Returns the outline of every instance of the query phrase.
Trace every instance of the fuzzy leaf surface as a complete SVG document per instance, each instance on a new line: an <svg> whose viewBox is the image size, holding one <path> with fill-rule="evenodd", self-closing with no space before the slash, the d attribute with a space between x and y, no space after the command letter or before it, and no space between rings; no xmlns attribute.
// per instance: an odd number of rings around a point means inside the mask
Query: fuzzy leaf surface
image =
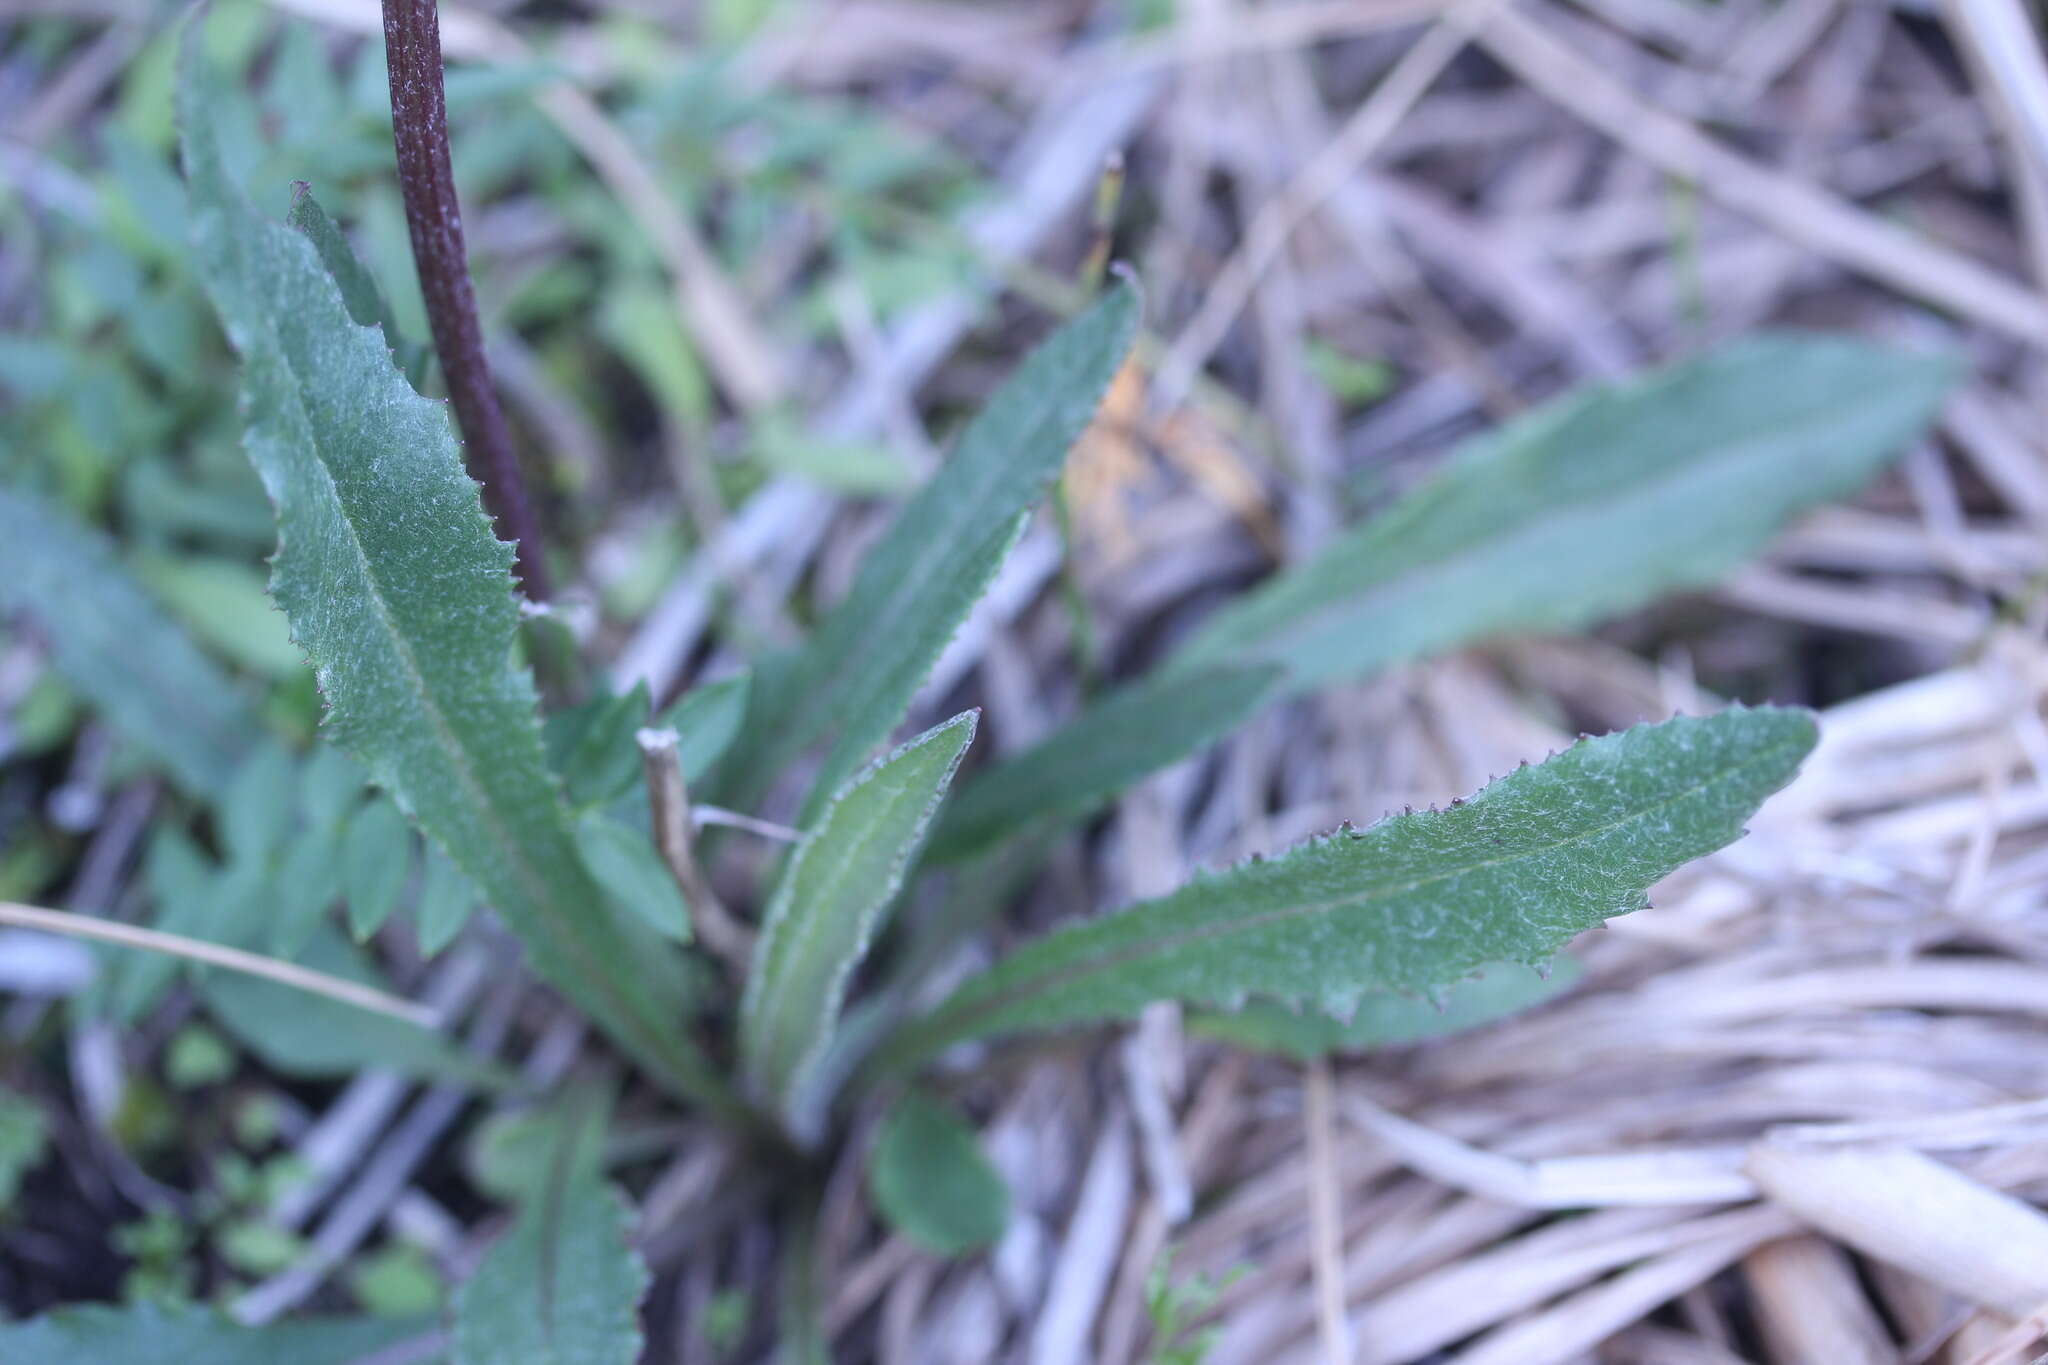
<svg viewBox="0 0 2048 1365"><path fill-rule="evenodd" d="M596 1148L602 1125L592 1122L567 1138L572 1150L554 1152L544 1186L529 1193L508 1231L495 1243L455 1297L451 1365L635 1365L643 1345L637 1310L650 1282L649 1270L631 1243L635 1220L622 1194L604 1182Z"/></svg>
<svg viewBox="0 0 2048 1365"><path fill-rule="evenodd" d="M47 642L60 673L127 738L162 763L173 779L190 794L211 799L224 788L264 728L229 676L204 654L128 574L108 537L80 523L66 509L26 491L0 488L0 609L26 613Z"/></svg>
<svg viewBox="0 0 2048 1365"><path fill-rule="evenodd" d="M679 964L648 932L612 913L578 858L563 800L545 763L531 676L510 664L517 616L509 573L513 548L495 539L439 405L418 396L393 366L381 334L351 321L340 292L307 237L256 215L224 168L210 118L203 61L189 46L179 91L194 248L202 278L242 363L247 450L278 512L279 540L270 586L318 674L330 737L354 754L473 881L520 939L536 971L587 1010L636 1056L681 1092L700 1098L720 1093L702 1060L681 1036L682 978Z"/></svg>
<svg viewBox="0 0 2048 1365"><path fill-rule="evenodd" d="M1026 945L967 983L887 1047L886 1063L911 1065L960 1040L1133 1016L1155 999L1231 1007L1254 994L1346 1016L1364 993L1382 990L1421 992L1450 985L1488 962L1539 963L1586 928L1645 906L1648 887L1678 867L1734 841L1757 806L1792 777L1817 736L1809 712L1765 707L1670 721L1581 742L1540 765L1521 768L1450 809L1401 815L1309 842L1273 859L1198 878L1168 896L1059 930Z"/></svg>
<svg viewBox="0 0 2048 1365"><path fill-rule="evenodd" d="M1170 765L1225 736L1245 721L1283 676L1279 668L1259 667L1206 669L1149 676L1111 693L1039 744L1004 761L971 780L946 807L927 855L933 862L952 862L971 857L1042 821L1079 819L1149 774Z"/></svg>
<svg viewBox="0 0 2048 1365"><path fill-rule="evenodd" d="M828 1050L852 971L862 959L976 730L977 712L966 712L914 739L863 773L836 795L790 859L765 914L741 1006L740 1053L748 1087L757 1098L781 1113L794 1131L807 1126L800 1102L806 1076Z"/></svg>
<svg viewBox="0 0 2048 1365"><path fill-rule="evenodd" d="M995 571L1021 518L1048 489L1072 444L1088 425L1135 335L1140 305L1135 290L1120 284L1032 352L972 420L937 473L905 503L882 540L865 556L849 591L794 659L756 675L748 726L723 768L722 792L730 803L748 806L791 759L828 735L835 743L806 810L810 816L899 722L912 698Z"/></svg>
<svg viewBox="0 0 2048 1365"><path fill-rule="evenodd" d="M1950 360L1815 335L1773 334L1744 340L1627 386L1590 390L1545 407L1470 444L1441 474L1378 517L1218 612L1177 657L1176 664L1267 661L1285 665L1297 690L1363 677L1397 664L1501 634L1571 629L1638 607L1669 591L1709 584L1761 546L1789 517L1858 489L1927 426L1957 373Z"/></svg>

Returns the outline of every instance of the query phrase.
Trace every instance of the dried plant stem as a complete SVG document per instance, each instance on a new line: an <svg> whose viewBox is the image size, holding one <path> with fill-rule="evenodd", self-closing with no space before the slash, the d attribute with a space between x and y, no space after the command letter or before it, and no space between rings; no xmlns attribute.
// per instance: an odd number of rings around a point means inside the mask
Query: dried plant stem
<svg viewBox="0 0 2048 1365"><path fill-rule="evenodd" d="M635 736L642 751L651 810L651 822L656 847L683 895L697 940L739 972L745 970L752 957L753 933L722 904L693 853L690 803L677 752L678 735L671 729L642 729Z"/></svg>
<svg viewBox="0 0 2048 1365"><path fill-rule="evenodd" d="M1312 1270L1322 1365L1350 1365L1355 1357L1344 1300L1342 1193L1336 1151L1332 1077L1327 1059L1319 1057L1307 1063L1304 1075L1304 1119L1308 1157L1313 1248Z"/></svg>
<svg viewBox="0 0 2048 1365"><path fill-rule="evenodd" d="M227 946L81 914L0 901L0 924L153 951L255 976L428 1028L439 1024L435 1010L356 983L289 963Z"/></svg>
<svg viewBox="0 0 2048 1365"><path fill-rule="evenodd" d="M486 506L518 547L517 571L526 595L538 601L548 596L539 529L489 373L471 280L448 146L437 0L382 0L398 175L427 318L465 446L469 470L481 485Z"/></svg>

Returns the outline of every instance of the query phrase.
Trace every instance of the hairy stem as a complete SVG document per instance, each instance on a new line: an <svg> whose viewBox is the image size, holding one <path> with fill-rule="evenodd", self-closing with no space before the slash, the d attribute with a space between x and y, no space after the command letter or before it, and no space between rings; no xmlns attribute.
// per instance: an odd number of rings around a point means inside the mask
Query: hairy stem
<svg viewBox="0 0 2048 1365"><path fill-rule="evenodd" d="M470 474L481 484L486 507L518 548L517 572L527 596L540 600L548 595L539 530L491 379L483 346L450 161L436 0L382 0L397 168L425 309L463 440Z"/></svg>

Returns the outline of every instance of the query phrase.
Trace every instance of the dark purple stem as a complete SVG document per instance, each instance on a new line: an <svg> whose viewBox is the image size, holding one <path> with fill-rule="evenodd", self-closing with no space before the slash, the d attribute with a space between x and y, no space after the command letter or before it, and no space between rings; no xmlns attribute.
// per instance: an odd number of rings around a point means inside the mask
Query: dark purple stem
<svg viewBox="0 0 2048 1365"><path fill-rule="evenodd" d="M548 595L539 530L491 379L483 346L450 161L436 0L382 0L397 167L427 317L463 439L470 473L481 484L486 507L517 546L517 571L526 594L539 601Z"/></svg>

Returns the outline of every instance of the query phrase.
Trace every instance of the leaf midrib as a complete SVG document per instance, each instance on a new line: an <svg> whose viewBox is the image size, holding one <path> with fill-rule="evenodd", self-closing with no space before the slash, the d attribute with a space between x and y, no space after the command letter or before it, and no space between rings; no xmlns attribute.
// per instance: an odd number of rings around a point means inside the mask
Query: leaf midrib
<svg viewBox="0 0 2048 1365"><path fill-rule="evenodd" d="M1544 857L1567 847L1596 840L1694 797L1705 790L1776 755L1786 745L1774 744L1664 799L1611 822L1537 848L1475 862L1360 894L1297 904L1238 920L1200 925L1145 944L1132 945L1070 968L1058 964L1004 992L975 1003L949 1020L941 1010L917 1030L907 1042L913 1061L927 1054L935 1036L940 1046L976 1035L973 1024L1034 995L1072 987L1075 982L1117 971L1128 964L1206 941L1295 919L1332 913L1341 908L1359 908L1505 864Z"/></svg>
<svg viewBox="0 0 2048 1365"><path fill-rule="evenodd" d="M763 974L760 1013L762 1036L772 1044L761 1065L761 1080L779 1091L801 1072L817 1045L799 1048L797 1057L786 1057L788 1034L781 1023L802 1024L774 1008L770 998L784 993L792 969L779 964L801 961L824 927L824 915L811 914L795 940L785 939L785 950L776 955L776 966ZM829 867L812 904L833 904L854 865L871 849L887 822L890 806L883 802L849 851ZM901 851L892 860L875 896L860 899L857 923L898 890L908 858ZM939 799L937 793L926 799L911 827L910 842L930 819ZM807 1010L801 997L794 1005L802 1013L820 1016L830 1014L830 981L816 1011ZM796 878L792 876L789 883L791 914L795 915ZM824 834L825 822L820 822L819 835ZM848 796L861 789L849 787ZM951 739L943 733L934 739Z"/></svg>
<svg viewBox="0 0 2048 1365"><path fill-rule="evenodd" d="M278 330L261 310L255 310L289 379L294 407L316 453L315 464L327 485L366 583L372 608L423 703L420 708L453 759L458 781L485 818L501 851L511 853L508 862L540 917L547 921L554 898L548 892L548 879L531 863L474 769L471 752L448 723L435 692L428 685L412 649L389 608L381 578L358 533L352 507L334 473L329 443L307 407L303 375ZM577 936L550 922L546 927L551 946L566 950L586 983L606 983L609 977L593 964ZM608 998L655 1056L667 1055L658 1038L650 1040L639 1012L606 989ZM343 325L355 331L367 330L345 318Z"/></svg>
<svg viewBox="0 0 2048 1365"><path fill-rule="evenodd" d="M899 619L903 602L913 599L935 576L934 566L971 553L1002 529L1000 520L991 518L980 536L959 535L929 540L909 561L887 591L877 597L875 609L861 614L866 621ZM896 637L871 629L853 629L847 647L836 655L838 666L824 671L818 664L835 662L828 659L813 660L806 670L803 699L808 702L834 676L872 676L880 670L850 666L894 646ZM943 503L957 525L963 507L982 512L1008 468L1002 460L990 460L981 479L952 498L942 499L930 491L942 475L925 485L898 513L898 521L928 507L937 508ZM1045 391L1055 396L1034 405L1035 414L1016 438L1005 443L1012 449L1020 448L1054 424L1062 396L1077 376L1089 374L1091 367L1079 361L1063 369ZM829 708L806 705L791 711L821 716L829 714ZM835 620L859 599L853 592L834 611ZM816 737L824 726L815 722L804 728ZM1091 412L1100 405L1101 392L1096 393Z"/></svg>

